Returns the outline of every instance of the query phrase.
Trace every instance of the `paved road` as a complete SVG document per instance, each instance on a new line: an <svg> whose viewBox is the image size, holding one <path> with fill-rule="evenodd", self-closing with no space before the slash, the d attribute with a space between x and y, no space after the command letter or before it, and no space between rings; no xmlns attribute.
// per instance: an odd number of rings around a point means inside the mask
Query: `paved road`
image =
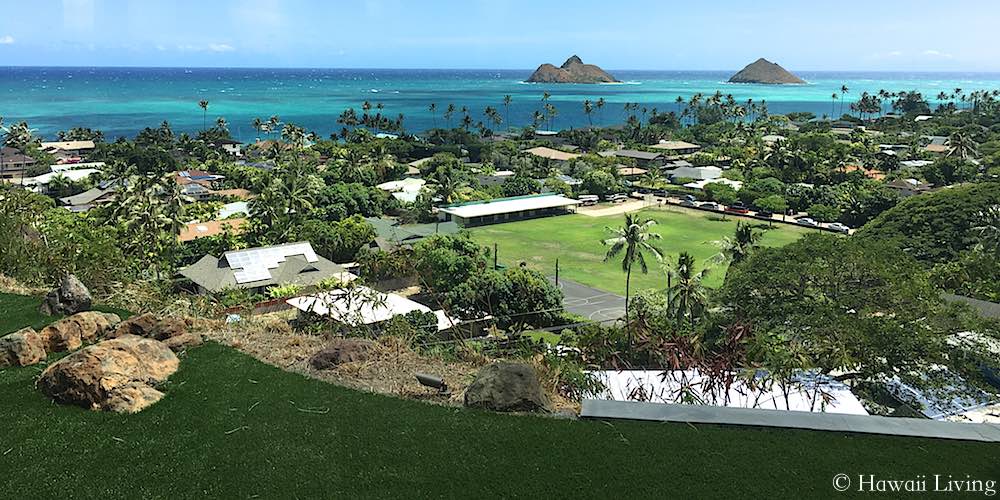
<svg viewBox="0 0 1000 500"><path fill-rule="evenodd" d="M624 314L625 298L621 296L581 284L564 278L560 278L559 287L563 292L564 296L563 304L566 310L594 321L609 322L621 318Z"/></svg>

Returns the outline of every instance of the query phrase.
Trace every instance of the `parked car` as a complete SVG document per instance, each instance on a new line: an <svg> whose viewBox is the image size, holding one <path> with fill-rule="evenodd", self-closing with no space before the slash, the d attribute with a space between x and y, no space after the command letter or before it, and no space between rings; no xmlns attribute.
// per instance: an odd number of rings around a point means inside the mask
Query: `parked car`
<svg viewBox="0 0 1000 500"><path fill-rule="evenodd" d="M624 194L613 194L606 197L607 201L614 203L621 203L627 201L628 196Z"/></svg>
<svg viewBox="0 0 1000 500"><path fill-rule="evenodd" d="M731 213L744 214L749 214L749 209L743 205L739 204L728 206L724 210Z"/></svg>
<svg viewBox="0 0 1000 500"><path fill-rule="evenodd" d="M589 206L596 205L600 198L596 195L579 195L578 198L582 206Z"/></svg>
<svg viewBox="0 0 1000 500"><path fill-rule="evenodd" d="M765 210L759 210L756 212L756 216L762 218L766 219L770 219L773 218L773 212Z"/></svg>
<svg viewBox="0 0 1000 500"><path fill-rule="evenodd" d="M679 205L687 207L698 207L698 206L695 202L688 200L683 200L679 202Z"/></svg>
<svg viewBox="0 0 1000 500"><path fill-rule="evenodd" d="M813 219L808 217L804 217L797 220L796 223L800 225L813 227L817 227L818 223Z"/></svg>
<svg viewBox="0 0 1000 500"><path fill-rule="evenodd" d="M836 232L845 234L849 234L850 228L842 223L836 222L827 225L827 229Z"/></svg>
<svg viewBox="0 0 1000 500"><path fill-rule="evenodd" d="M665 198L669 196L669 192L667 190L663 189L658 189L660 190L656 190L653 192L654 196Z"/></svg>
<svg viewBox="0 0 1000 500"><path fill-rule="evenodd" d="M698 207L705 210L719 211L722 209L720 205L714 202L704 202L706 203L701 203Z"/></svg>
<svg viewBox="0 0 1000 500"><path fill-rule="evenodd" d="M696 199L693 195L687 194L689 195L684 195L682 198L682 200L693 202L697 201L696 200Z"/></svg>

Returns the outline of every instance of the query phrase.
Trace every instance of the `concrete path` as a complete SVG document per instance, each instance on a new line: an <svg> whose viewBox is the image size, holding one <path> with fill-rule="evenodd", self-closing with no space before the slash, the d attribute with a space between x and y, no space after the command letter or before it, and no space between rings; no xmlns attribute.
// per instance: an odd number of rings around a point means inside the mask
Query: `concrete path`
<svg viewBox="0 0 1000 500"><path fill-rule="evenodd" d="M560 278L559 287L563 292L564 296L563 305L567 311L584 317L591 320L602 322L610 322L621 318L624 314L625 299L621 296L581 284L564 278ZM555 280L551 276L549 280Z"/></svg>
<svg viewBox="0 0 1000 500"><path fill-rule="evenodd" d="M582 404L581 417L600 419L623 419L634 420L771 427L916 437L991 442L1000 442L1000 425L949 422L925 419L854 415L708 406L598 400L584 400Z"/></svg>

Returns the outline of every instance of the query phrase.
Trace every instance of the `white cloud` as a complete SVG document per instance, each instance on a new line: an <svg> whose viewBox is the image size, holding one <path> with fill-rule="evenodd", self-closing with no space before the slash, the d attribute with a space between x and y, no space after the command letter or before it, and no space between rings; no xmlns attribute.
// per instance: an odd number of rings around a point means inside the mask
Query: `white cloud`
<svg viewBox="0 0 1000 500"><path fill-rule="evenodd" d="M5 36L0 36L0 45L7 45L14 44L15 40L13 36L9 35L3 35Z"/></svg>
<svg viewBox="0 0 1000 500"><path fill-rule="evenodd" d="M924 51L923 50L923 55L933 57L937 57L950 59L954 57L951 53L945 53L938 50L929 49Z"/></svg>
<svg viewBox="0 0 1000 500"><path fill-rule="evenodd" d="M888 56L893 57L895 57L902 56L904 52L896 50L898 51L892 51L888 53Z"/></svg>
<svg viewBox="0 0 1000 500"><path fill-rule="evenodd" d="M176 50L184 52L213 52L218 53L231 52L237 50L232 45L220 43L212 43L205 45L181 44L176 46ZM157 46L157 50L164 50L161 46Z"/></svg>

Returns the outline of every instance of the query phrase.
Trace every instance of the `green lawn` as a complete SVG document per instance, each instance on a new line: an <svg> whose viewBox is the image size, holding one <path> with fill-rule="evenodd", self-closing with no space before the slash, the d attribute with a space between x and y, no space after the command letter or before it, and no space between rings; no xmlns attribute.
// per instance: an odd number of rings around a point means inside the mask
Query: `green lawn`
<svg viewBox="0 0 1000 500"><path fill-rule="evenodd" d="M908 479L920 474L952 474L959 477L995 478L1000 448L992 444L801 431L621 421L605 422L504 415L431 405L358 392L279 370L226 347L210 343L189 352L165 389L168 397L138 415L117 415L52 404L33 387L41 366L0 370L0 490L3 498L313 498L532 497L536 498L603 497L653 498L676 497L830 497L832 477L839 473ZM10 331L20 324L0 317L0 332ZM0 295L0 309L10 311L12 296Z"/></svg>
<svg viewBox="0 0 1000 500"><path fill-rule="evenodd" d="M558 257L561 276L601 289L621 294L625 292L625 275L621 268L620 260L603 262L606 248L600 241L611 237L605 227L620 227L624 219L623 215L596 217L575 214L479 227L471 230L475 240L492 248L496 242L501 263L512 265L522 262L551 276L555 271L555 261ZM695 257L700 265L711 264L710 259L719 253L719 249L713 242L733 235L738 219L728 215L724 221L717 215L679 208L643 210L640 215L657 221L652 231L661 235L662 239L653 243L674 263L679 252L686 251ZM777 224L768 230L766 222L751 221L765 233L760 243L765 246L778 246L787 244L799 238L807 230L799 227ZM666 278L662 269L654 267L644 276L634 268L632 281L633 289L666 288ZM719 287L724 277L726 265L715 265L706 281L707 286Z"/></svg>

